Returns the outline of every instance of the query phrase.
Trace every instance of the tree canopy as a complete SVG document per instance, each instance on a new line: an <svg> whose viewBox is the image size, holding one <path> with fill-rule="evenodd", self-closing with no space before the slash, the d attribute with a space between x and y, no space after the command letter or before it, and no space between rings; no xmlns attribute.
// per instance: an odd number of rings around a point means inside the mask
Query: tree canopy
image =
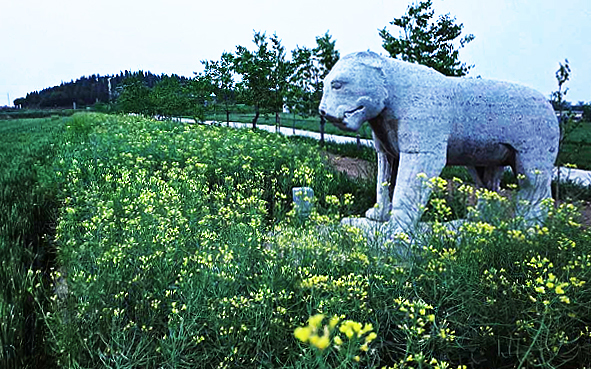
<svg viewBox="0 0 591 369"><path fill-rule="evenodd" d="M399 18L395 18L390 24L401 28L399 37L392 36L386 28L378 31L383 40L383 48L394 58L399 58L405 61L421 64L432 68L448 76L462 76L467 74L472 67L467 65L459 60L459 50L474 39L473 35L469 34L459 39L459 47L455 41L462 34L463 24L456 24L456 19L447 14L441 15L434 21L435 12L431 9L432 1L426 0L409 6L406 14Z"/></svg>

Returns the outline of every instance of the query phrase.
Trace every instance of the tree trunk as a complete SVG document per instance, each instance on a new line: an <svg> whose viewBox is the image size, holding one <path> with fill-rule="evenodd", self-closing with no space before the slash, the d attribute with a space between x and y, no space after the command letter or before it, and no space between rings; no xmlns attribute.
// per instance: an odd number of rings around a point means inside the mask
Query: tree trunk
<svg viewBox="0 0 591 369"><path fill-rule="evenodd" d="M357 150L360 150L361 148L361 144L360 135L358 132L356 136L357 146Z"/></svg>
<svg viewBox="0 0 591 369"><path fill-rule="evenodd" d="M559 206L560 194L560 182L561 178L560 171L560 163L559 161L557 167L556 165L557 170L556 185L556 195L555 208L558 208Z"/></svg>
<svg viewBox="0 0 591 369"><path fill-rule="evenodd" d="M275 114L275 121L276 133L279 132L280 132L281 125L280 120L280 114L281 113L277 112Z"/></svg>
<svg viewBox="0 0 591 369"><path fill-rule="evenodd" d="M227 126L229 126L230 120L229 118L230 112L227 108L226 110L226 116Z"/></svg>
<svg viewBox="0 0 591 369"><path fill-rule="evenodd" d="M252 122L252 129L255 130L256 130L256 124L260 114L259 108L258 104L256 107L255 105L255 114L254 118Z"/></svg>
<svg viewBox="0 0 591 369"><path fill-rule="evenodd" d="M292 126L293 134L295 135L296 118L296 115L295 110L293 114L293 119Z"/></svg>
<svg viewBox="0 0 591 369"><path fill-rule="evenodd" d="M324 141L325 123L325 118L326 117L322 116L320 118L320 146L324 146L325 140Z"/></svg>

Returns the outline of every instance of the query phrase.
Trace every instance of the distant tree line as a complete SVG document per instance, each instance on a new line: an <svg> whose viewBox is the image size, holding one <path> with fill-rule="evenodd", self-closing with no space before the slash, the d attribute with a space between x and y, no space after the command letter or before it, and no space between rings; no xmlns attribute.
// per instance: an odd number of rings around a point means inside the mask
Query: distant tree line
<svg viewBox="0 0 591 369"><path fill-rule="evenodd" d="M109 104L109 79L111 84L112 96L115 96L117 86L121 85L122 81L130 77L141 78L147 86L154 87L163 77L147 72L140 71L136 72L131 72L127 71L121 72L117 75L111 75L103 76L99 75L83 76L75 81L63 82L58 86L51 87L38 91L30 92L23 98L18 98L14 100L14 105L24 108L34 109L39 108L71 108L74 102L79 106L90 106L97 103Z"/></svg>

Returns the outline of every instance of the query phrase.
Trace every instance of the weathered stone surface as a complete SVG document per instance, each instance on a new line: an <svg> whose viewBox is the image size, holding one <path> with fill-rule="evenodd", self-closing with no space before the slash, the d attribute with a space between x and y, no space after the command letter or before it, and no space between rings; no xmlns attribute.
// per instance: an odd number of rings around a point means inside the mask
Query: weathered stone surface
<svg viewBox="0 0 591 369"><path fill-rule="evenodd" d="M364 235L368 238L369 241L373 241L377 240L380 236L381 227L383 226L384 222L370 219L366 218L357 218L351 217L349 218L344 218L341 220L341 224L347 226L355 227L360 229Z"/></svg>
<svg viewBox="0 0 591 369"><path fill-rule="evenodd" d="M371 242L377 241L378 243L383 238L385 239L390 238L391 234L386 229L388 222L378 221L363 217L349 217L341 219L341 225L353 227L360 229L365 237ZM408 237L413 236L417 233L425 234L432 231L434 223L426 222L419 222L413 233L409 234ZM461 226L468 220L462 219L441 223L437 223L441 226L452 231L459 231Z"/></svg>
<svg viewBox="0 0 591 369"><path fill-rule="evenodd" d="M447 77L427 67L380 56L370 52L361 52L344 56L325 78L323 97L319 107L320 113L337 126L345 130L357 131L366 120L371 125L378 158L377 205L366 212L367 218L379 221L387 221L391 232L403 231L408 232L416 226L432 189L425 185L425 178L437 177L445 165L463 165L468 167L477 184L493 190L497 189L504 166L510 166L518 177L520 188L519 198L529 201L529 205L523 206L518 214L533 222L541 216L540 201L551 196L550 184L552 171L558 150L559 128L554 111L543 95L529 88L510 83L480 79Z"/></svg>

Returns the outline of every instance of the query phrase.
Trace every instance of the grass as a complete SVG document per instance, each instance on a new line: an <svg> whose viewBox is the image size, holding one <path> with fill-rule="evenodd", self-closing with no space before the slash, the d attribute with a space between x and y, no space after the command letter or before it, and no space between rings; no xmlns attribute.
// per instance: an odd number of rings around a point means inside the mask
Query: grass
<svg viewBox="0 0 591 369"><path fill-rule="evenodd" d="M58 209L54 240L58 258L49 284L36 287L36 268L30 274L19 259L10 259L9 265L35 294L41 349L48 354L48 367L119 368L152 367L258 368L263 367L308 368L341 368L544 367L583 367L591 365L591 283L591 237L578 223L577 208L567 203L556 209L547 203L548 220L539 225L528 225L501 215L514 204L495 194L481 190L479 207L470 207L471 187L459 180L453 195L444 180L432 181L437 191L429 208L432 230L415 235L412 241L403 233L384 246L370 241L359 230L338 225L343 216L360 214L371 205L375 183L350 179L326 166L315 144L267 133L100 114L77 114L50 127L40 120L22 126L23 137L36 132L47 137L37 156L43 158L34 177L37 188L50 202L24 196L4 200L3 204L17 203L25 209L44 204L46 209ZM315 210L307 220L293 212L290 199L291 187L308 185L315 189ZM471 220L452 232L441 223L463 208ZM43 364L12 360L13 367L39 367ZM15 317L9 324L26 324L27 316ZM17 176L12 163L1 172ZM401 250L411 250L410 257L399 258ZM21 153L20 158L35 157L32 153ZM20 212L19 219L27 218L27 211ZM24 349L17 358L28 358ZM41 223L54 217L51 212Z"/></svg>
<svg viewBox="0 0 591 369"><path fill-rule="evenodd" d="M56 119L61 116L70 116L76 112L75 110L71 109L9 109L5 110L0 110L0 120L23 119L46 118L51 118Z"/></svg>
<svg viewBox="0 0 591 369"><path fill-rule="evenodd" d="M52 265L53 251L51 243L52 233L52 222L56 220L57 192L50 179L53 175L51 167L53 160L61 124L61 119L24 119L21 120L0 121L0 283L0 366L7 368L37 367L50 366L51 360L46 351L46 333L42 318L42 307L46 305L44 296L49 290L49 269Z"/></svg>
<svg viewBox="0 0 591 369"><path fill-rule="evenodd" d="M305 117L281 112L280 117L281 126L286 127L316 132L320 132L320 119L318 116L310 117ZM245 112L239 113L230 113L230 122L251 123L255 113ZM330 123L326 121L325 128L325 133L328 134L356 137L358 132L349 132L341 130ZM260 114L257 124L270 125L275 126L275 114ZM368 124L364 124L358 133L362 139L372 139L371 130ZM226 121L226 117L225 112L218 112L215 115L210 113L206 116L206 120L216 120L222 123Z"/></svg>

